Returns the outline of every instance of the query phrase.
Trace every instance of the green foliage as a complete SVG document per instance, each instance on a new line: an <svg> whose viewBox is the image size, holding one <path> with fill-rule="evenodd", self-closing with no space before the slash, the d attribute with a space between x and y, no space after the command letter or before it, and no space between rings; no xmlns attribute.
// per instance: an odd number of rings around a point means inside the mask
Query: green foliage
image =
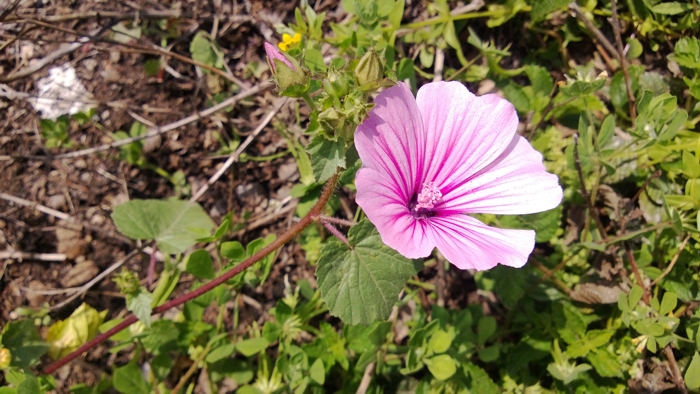
<svg viewBox="0 0 700 394"><path fill-rule="evenodd" d="M406 280L417 273L421 266L420 262L408 259L382 243L376 228L366 219L351 228L348 234L348 246L338 242L330 242L322 248L316 272L321 293L332 314L351 324L360 324L367 325L378 319L387 319Z"/></svg>
<svg viewBox="0 0 700 394"><path fill-rule="evenodd" d="M275 234L256 239L250 232L238 237L251 213L227 214L217 229L200 205L176 200L135 200L116 207L112 216L119 232L135 240L154 241L165 256L155 289L149 293L136 272L125 270L113 277L127 307L141 322L112 336L110 353L127 353L132 362L115 368L96 388L73 386L72 393L95 393L110 389L125 393L169 392L182 364L191 365L212 392L234 386L239 393L354 392L369 375L368 393L387 391L427 393L612 392L634 391L651 381L675 387L676 381L661 373L675 363L690 390L700 389L700 288L699 284L700 198L700 41L691 34L700 28L691 1L639 1L617 2L629 62L626 76L613 53L597 48L583 16L604 32L611 32L611 2L576 2L582 11L578 17L567 11L570 1L494 1L477 10L455 12L453 1L428 1L419 22L403 20L406 1L342 0L348 18L329 18L303 2L289 26L275 25L278 33L302 36L282 54L294 66L290 68L274 59L278 94L299 99L294 123L304 134L278 120L273 123L289 150L266 158L241 155L241 161L268 160L291 153L302 176L290 195L297 200L296 216L307 215L327 181L339 172L344 210L353 212L354 175L360 165L352 134L373 106L371 96L382 88L407 79L414 91L443 68L441 77L468 83L471 88L498 91L512 103L521 119L522 133L543 156L546 169L557 175L564 190L563 205L547 212L516 216L479 215L480 220L497 227L535 230L537 245L527 265L520 269L501 266L482 273L457 272L440 258L429 259L424 267L385 246L373 226L358 209L346 243L337 240L316 222L296 238L308 262L316 265L316 281L299 279L299 270L272 269L276 256L271 253L234 278L188 302L175 312L151 318L152 309L183 289L192 291L244 262L275 239ZM44 343L37 328L46 321L26 319L7 323L0 338L0 363L9 386L0 392L35 393L53 390L51 379L28 372L47 351L56 358L122 321L121 317L102 323L105 314L83 307L82 311L50 327ZM207 32L197 31L189 40L190 55L204 71L206 87L216 101L239 89L210 69L226 70L223 48ZM172 181L178 195L188 194L184 173L170 174L148 162L141 140L119 147L119 159L127 164L154 171ZM41 132L47 148L71 146L72 121L87 122L92 114L41 121ZM148 34L145 26L115 25L114 39L132 40L131 35ZM114 133L115 140L143 136L149 128L136 121L128 130ZM244 65L244 74L262 78L265 61ZM220 133L221 154L232 154L241 138L224 139ZM290 248L280 251L294 269L306 263ZM144 68L155 76L165 66L162 59L149 59ZM280 297L259 306L256 295L270 289ZM334 197L322 213L336 217L342 201ZM181 34L163 22L160 33L165 42ZM606 56L580 51L594 48ZM676 354L673 363L663 349Z"/></svg>
<svg viewBox="0 0 700 394"><path fill-rule="evenodd" d="M45 139L45 144L47 148L70 147L73 145L70 139L69 133L70 125L70 118L66 115L62 115L55 120L47 119L41 119L40 124L42 137Z"/></svg>
<svg viewBox="0 0 700 394"><path fill-rule="evenodd" d="M114 208L112 218L120 232L133 239L150 240L155 240L162 251L174 254L183 252L214 227L212 221L198 204L185 201L171 200L133 200Z"/></svg>
<svg viewBox="0 0 700 394"><path fill-rule="evenodd" d="M0 346L9 353L10 360L3 369L9 366L25 369L37 363L40 357L48 351L49 345L43 341L36 328L31 320L22 320L8 323L3 329L0 338Z"/></svg>

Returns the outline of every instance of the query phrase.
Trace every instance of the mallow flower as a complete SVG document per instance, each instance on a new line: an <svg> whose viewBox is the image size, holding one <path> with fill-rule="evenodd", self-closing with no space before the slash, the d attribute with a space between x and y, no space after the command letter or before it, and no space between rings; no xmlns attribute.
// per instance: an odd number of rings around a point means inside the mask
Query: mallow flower
<svg viewBox="0 0 700 394"><path fill-rule="evenodd" d="M460 269L486 270L500 264L515 267L523 267L534 247L536 233L531 230L501 229L488 226L469 215L477 213L498 214L528 214L556 208L562 199L562 190L555 175L546 172L540 155L526 139L516 134L518 119L515 109L508 101L495 95L474 96L460 82L437 82L422 86L415 99L407 85L401 83L380 93L375 100L375 106L366 119L355 131L354 140L363 165L356 176L357 202L377 229L384 243L408 258L428 257L436 247L447 260Z"/></svg>

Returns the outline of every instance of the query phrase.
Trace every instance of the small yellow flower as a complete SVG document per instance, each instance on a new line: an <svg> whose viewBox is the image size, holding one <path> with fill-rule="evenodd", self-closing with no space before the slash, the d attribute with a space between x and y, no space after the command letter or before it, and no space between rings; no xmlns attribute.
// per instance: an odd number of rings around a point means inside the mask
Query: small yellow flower
<svg viewBox="0 0 700 394"><path fill-rule="evenodd" d="M301 35L299 33L295 33L293 37L286 33L284 33L282 37L282 42L278 43L278 47L283 51L287 51L292 44L300 43L301 39Z"/></svg>

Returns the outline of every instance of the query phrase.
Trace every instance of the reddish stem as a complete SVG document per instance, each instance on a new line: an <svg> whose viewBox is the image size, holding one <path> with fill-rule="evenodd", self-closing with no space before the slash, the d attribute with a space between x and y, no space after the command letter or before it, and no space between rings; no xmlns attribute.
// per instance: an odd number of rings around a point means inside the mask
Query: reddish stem
<svg viewBox="0 0 700 394"><path fill-rule="evenodd" d="M338 178L337 174L329 179L318 201L306 216L270 244L240 264L213 280L207 283L201 287L165 303L153 309L152 314L160 313L183 304L215 288L239 274L248 268L291 240L318 217L334 192ZM50 374L100 343L134 323L139 319L132 313L123 321L109 330L97 336L66 356L47 366L44 370L44 374Z"/></svg>

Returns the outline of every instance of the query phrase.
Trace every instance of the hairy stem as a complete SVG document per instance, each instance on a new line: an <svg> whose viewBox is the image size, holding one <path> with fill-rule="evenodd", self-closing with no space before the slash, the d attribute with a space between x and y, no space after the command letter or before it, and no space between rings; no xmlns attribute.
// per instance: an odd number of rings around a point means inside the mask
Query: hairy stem
<svg viewBox="0 0 700 394"><path fill-rule="evenodd" d="M210 291L244 271L248 268L291 240L314 221L314 218L319 216L332 195L338 180L338 173L329 179L318 201L306 216L270 244L249 258L217 278L194 290L167 302L153 309L151 314L156 314L181 305L201 295ZM115 334L135 323L139 319L132 313L119 324L89 341L73 352L46 367L43 372L47 374L51 374L61 367Z"/></svg>

